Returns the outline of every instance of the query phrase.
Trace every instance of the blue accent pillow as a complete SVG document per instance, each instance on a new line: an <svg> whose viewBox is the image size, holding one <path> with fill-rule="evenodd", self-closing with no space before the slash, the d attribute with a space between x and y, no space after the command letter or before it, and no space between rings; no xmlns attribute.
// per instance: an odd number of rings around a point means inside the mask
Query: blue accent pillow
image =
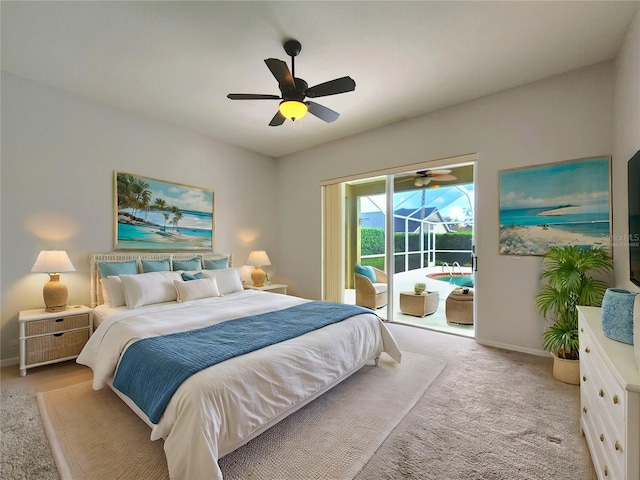
<svg viewBox="0 0 640 480"><path fill-rule="evenodd" d="M355 268L355 272L361 275L368 277L371 281L372 283L376 283L376 275L372 267L370 266L363 266L359 263L357 263Z"/></svg>
<svg viewBox="0 0 640 480"><path fill-rule="evenodd" d="M188 271L194 271L202 269L201 259L199 256L191 259L185 260L173 260L173 271L183 270Z"/></svg>
<svg viewBox="0 0 640 480"><path fill-rule="evenodd" d="M154 272L167 271L171 270L170 260L171 259L167 258L162 260L147 260L143 259L141 260L142 268L143 273Z"/></svg>
<svg viewBox="0 0 640 480"><path fill-rule="evenodd" d="M225 269L229 267L229 259L227 258L224 258L220 259L210 260L204 259L204 265L205 269L209 270L220 269Z"/></svg>
<svg viewBox="0 0 640 480"><path fill-rule="evenodd" d="M109 276L117 276L127 274L138 274L138 266L136 260L130 260L132 261L116 262L99 262L98 267L101 277L105 278Z"/></svg>
<svg viewBox="0 0 640 480"><path fill-rule="evenodd" d="M185 281L189 281L193 280L202 279L204 278L202 272L198 272L191 274L184 272L181 275L183 280Z"/></svg>

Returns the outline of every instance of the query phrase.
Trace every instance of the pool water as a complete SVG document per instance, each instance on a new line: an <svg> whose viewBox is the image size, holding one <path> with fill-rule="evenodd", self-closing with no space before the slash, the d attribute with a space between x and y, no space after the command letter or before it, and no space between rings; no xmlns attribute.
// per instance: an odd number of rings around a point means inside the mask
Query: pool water
<svg viewBox="0 0 640 480"><path fill-rule="evenodd" d="M437 280L442 281L459 286L464 287L474 287L474 279L472 274L466 275L461 275L459 274L455 275L451 275L447 273L439 273L427 275L427 277Z"/></svg>

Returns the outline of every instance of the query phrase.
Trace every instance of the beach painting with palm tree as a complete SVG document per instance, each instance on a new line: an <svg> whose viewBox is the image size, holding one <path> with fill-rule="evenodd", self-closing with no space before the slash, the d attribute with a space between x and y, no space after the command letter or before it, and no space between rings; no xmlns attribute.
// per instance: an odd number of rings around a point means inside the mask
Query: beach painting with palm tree
<svg viewBox="0 0 640 480"><path fill-rule="evenodd" d="M213 228L214 192L206 189L168 182L123 172L115 171L115 250L153 251L213 250Z"/></svg>

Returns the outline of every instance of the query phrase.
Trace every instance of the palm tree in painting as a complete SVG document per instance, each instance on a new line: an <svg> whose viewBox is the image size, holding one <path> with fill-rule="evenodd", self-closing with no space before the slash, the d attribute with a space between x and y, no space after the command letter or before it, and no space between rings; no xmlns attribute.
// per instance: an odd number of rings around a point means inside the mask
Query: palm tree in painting
<svg viewBox="0 0 640 480"><path fill-rule="evenodd" d="M139 178L135 178L133 183L130 186L132 205L133 208L132 217L135 217L136 212L141 209L145 209L149 204L150 200L151 200L152 190L149 184L143 180Z"/></svg>
<svg viewBox="0 0 640 480"><path fill-rule="evenodd" d="M173 215L173 217L170 222L174 227L177 231L177 229L179 221L183 218L183 215L179 208L171 205L170 210Z"/></svg>
<svg viewBox="0 0 640 480"><path fill-rule="evenodd" d="M121 173L117 173L117 204L118 210L127 208L132 207L131 186L134 182L134 178L132 175Z"/></svg>
<svg viewBox="0 0 640 480"><path fill-rule="evenodd" d="M170 209L170 207L163 198L156 198L154 202L151 206L151 209L162 212L163 216L164 216L165 222L162 229L163 232L166 231L166 223L169 218L169 213L166 212Z"/></svg>

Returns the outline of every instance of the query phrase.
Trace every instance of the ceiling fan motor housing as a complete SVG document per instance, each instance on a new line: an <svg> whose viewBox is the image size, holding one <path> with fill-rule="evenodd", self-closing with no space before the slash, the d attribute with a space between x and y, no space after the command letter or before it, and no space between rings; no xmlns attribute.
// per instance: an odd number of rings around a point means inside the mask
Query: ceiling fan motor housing
<svg viewBox="0 0 640 480"><path fill-rule="evenodd" d="M308 83L304 80L299 78L294 78L294 84L295 88L289 88L285 86L281 85L279 86L284 100L290 100L303 101L305 97L305 93L308 87Z"/></svg>

